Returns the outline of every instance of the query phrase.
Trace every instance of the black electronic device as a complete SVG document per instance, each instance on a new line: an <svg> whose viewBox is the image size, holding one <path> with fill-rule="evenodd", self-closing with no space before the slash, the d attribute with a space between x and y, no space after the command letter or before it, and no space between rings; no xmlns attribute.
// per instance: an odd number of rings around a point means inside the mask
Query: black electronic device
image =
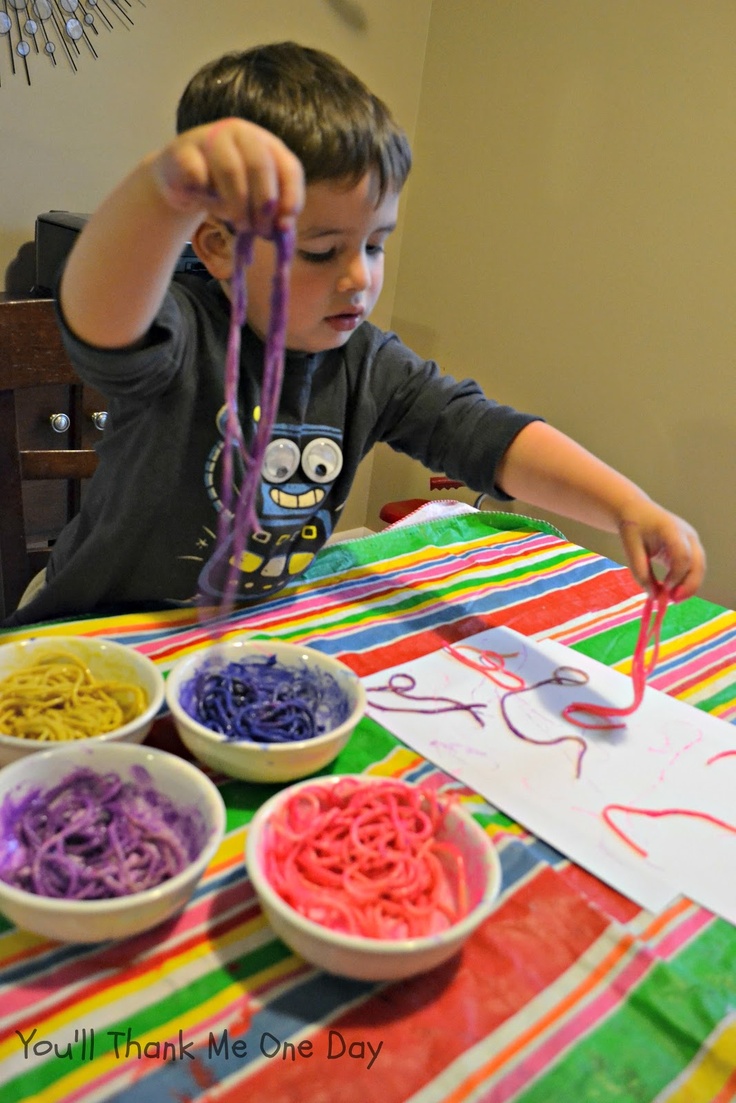
<svg viewBox="0 0 736 1103"><path fill-rule="evenodd" d="M36 264L34 294L38 296L53 295L59 272L79 233L89 219L90 215L60 211L49 211L38 216L36 220L35 235L35 246ZM176 263L175 274L189 274L209 278L209 274L188 242Z"/></svg>

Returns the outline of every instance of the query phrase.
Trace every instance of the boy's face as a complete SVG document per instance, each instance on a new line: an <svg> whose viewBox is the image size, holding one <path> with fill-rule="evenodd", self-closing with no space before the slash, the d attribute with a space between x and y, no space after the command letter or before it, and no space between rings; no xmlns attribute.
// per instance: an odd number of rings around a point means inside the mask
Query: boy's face
<svg viewBox="0 0 736 1103"><path fill-rule="evenodd" d="M356 185L333 181L318 182L307 186L305 204L296 227L296 250L291 269L286 345L291 350L312 353L341 347L373 309L382 288L384 272L384 243L396 225L399 195L389 191L377 205L376 179L371 172ZM274 262L274 246L260 238L254 242L253 262L247 270L248 323L263 338L267 333Z"/></svg>

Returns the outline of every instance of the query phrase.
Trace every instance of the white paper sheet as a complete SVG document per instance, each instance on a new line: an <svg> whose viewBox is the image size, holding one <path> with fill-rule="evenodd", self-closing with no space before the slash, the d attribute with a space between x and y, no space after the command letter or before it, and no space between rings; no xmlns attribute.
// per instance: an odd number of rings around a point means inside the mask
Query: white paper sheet
<svg viewBox="0 0 736 1103"><path fill-rule="evenodd" d="M550 685L504 696L513 681L500 673L505 689L442 650L364 679L369 713L406 743L449 774L464 782L530 831L644 907L659 911L680 891L736 923L736 833L736 803L732 797L736 776L736 757L713 757L736 748L736 732L731 725L648 687L641 706L620 729L587 732L561 717L564 706L586 700L626 708L633 700L632 679L553 641L537 643L508 629L498 627L464 640L462 646L505 655L503 667L529 686L553 677L559 667L571 667L588 675L587 685ZM451 699L476 706L475 715L467 710L438 713L378 710L377 704L397 709L441 708L442 702L410 700L420 696ZM411 675L417 684L407 697L379 691L396 674ZM527 738L513 734L501 710L502 697L509 721ZM636 813L611 809L612 804L638 809ZM703 814L722 820L722 825L707 823ZM657 817L644 815L643 811L668 812ZM631 841L619 837L611 823ZM668 814L676 808L689 814Z"/></svg>

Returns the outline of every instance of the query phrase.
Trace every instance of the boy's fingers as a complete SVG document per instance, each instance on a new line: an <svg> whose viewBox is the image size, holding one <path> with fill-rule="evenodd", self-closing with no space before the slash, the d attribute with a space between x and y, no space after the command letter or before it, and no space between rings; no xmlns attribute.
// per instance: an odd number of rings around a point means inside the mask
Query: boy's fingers
<svg viewBox="0 0 736 1103"><path fill-rule="evenodd" d="M249 189L249 209L252 228L258 233L268 237L276 226L283 230L290 220L294 220L302 208L304 200L304 187L303 170L300 162L279 139L269 135L270 142L267 147L259 150L249 163L248 183Z"/></svg>
<svg viewBox="0 0 736 1103"><path fill-rule="evenodd" d="M266 237L272 236L274 229L290 229L304 205L305 185L302 164L279 138L258 126L236 118L225 118L182 134L155 160L154 172L163 193L173 206L182 210L201 208L228 222Z"/></svg>
<svg viewBox="0 0 736 1103"><path fill-rule="evenodd" d="M162 155L153 165L153 172L163 193L174 206L183 210L194 208L198 205L206 207L209 178L208 166L195 147L184 147L174 154Z"/></svg>
<svg viewBox="0 0 736 1103"><path fill-rule="evenodd" d="M647 539L637 522L625 521L620 526L620 535L632 573L642 587L649 592L661 584L676 602L695 594L702 583L705 573L705 555L696 532L679 519L673 517L672 528L666 532L655 532L656 548L647 547ZM656 580L652 565L655 561L666 565L666 573L661 583Z"/></svg>
<svg viewBox="0 0 736 1103"><path fill-rule="evenodd" d="M294 221L303 208L305 200L305 184L303 168L298 158L283 146L284 156L279 158L277 162L277 168L279 180L280 201L279 218ZM287 228L283 224L279 224L281 229Z"/></svg>
<svg viewBox="0 0 736 1103"><path fill-rule="evenodd" d="M625 520L620 524L619 529L620 536L631 572L641 587L649 593L653 592L654 578L651 568L650 561L639 526L636 522Z"/></svg>
<svg viewBox="0 0 736 1103"><path fill-rule="evenodd" d="M212 186L222 201L222 212L234 222L268 237L277 219L295 217L303 205L304 191L302 164L279 139L258 127L239 119L219 121L206 128L201 147L207 161Z"/></svg>
<svg viewBox="0 0 736 1103"><path fill-rule="evenodd" d="M673 600L678 601L690 596L697 592L704 579L706 562L704 551L697 536L693 531L688 529L684 534L683 540L674 554L664 583L670 593Z"/></svg>

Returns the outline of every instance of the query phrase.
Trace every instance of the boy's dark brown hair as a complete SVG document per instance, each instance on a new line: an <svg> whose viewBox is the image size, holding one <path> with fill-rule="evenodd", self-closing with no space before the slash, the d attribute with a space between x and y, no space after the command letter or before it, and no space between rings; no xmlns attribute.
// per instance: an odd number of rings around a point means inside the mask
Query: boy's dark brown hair
<svg viewBox="0 0 736 1103"><path fill-rule="evenodd" d="M394 121L387 107L354 74L328 53L284 41L226 55L203 66L189 82L179 102L177 113L177 132L230 116L240 117L264 127L280 138L302 162L307 184L327 180L359 181L369 170L377 173L381 199L387 190L400 191L411 168L411 154L407 136Z"/></svg>

